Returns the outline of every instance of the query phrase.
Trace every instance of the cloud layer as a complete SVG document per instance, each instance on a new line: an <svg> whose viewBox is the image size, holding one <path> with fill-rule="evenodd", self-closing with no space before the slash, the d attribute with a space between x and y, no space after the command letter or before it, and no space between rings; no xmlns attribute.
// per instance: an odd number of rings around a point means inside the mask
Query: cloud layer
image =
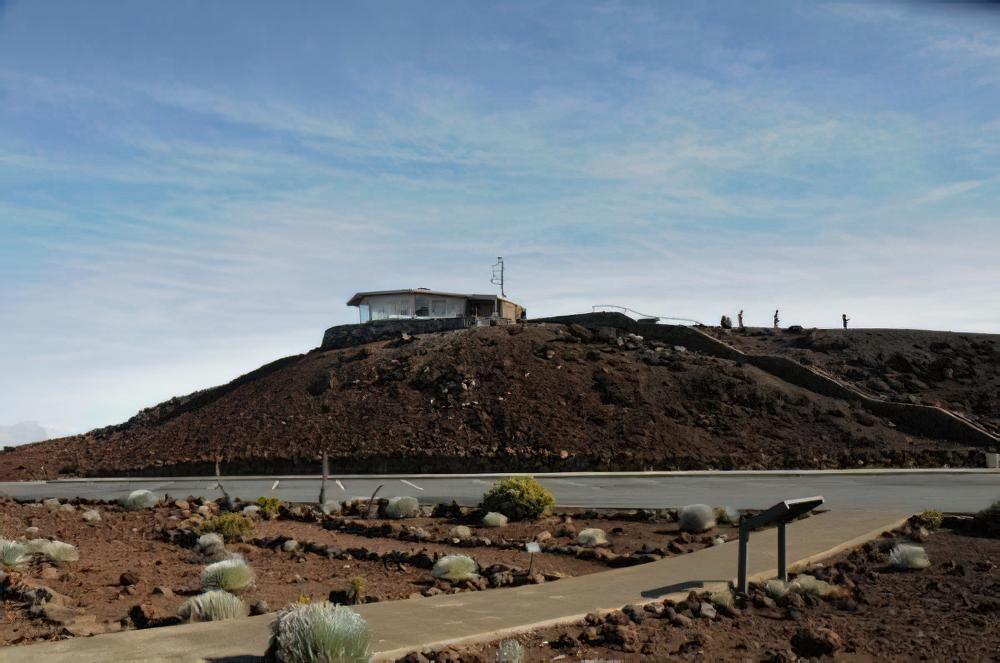
<svg viewBox="0 0 1000 663"><path fill-rule="evenodd" d="M1000 330L996 249L1000 244L1000 80L995 76L1000 38L974 13L917 5L822 4L746 9L737 3L693 10L654 3L584 3L346 7L314 5L295 13L242 3L171 3L150 11L109 4L86 8L14 1L0 21L0 356L0 421L39 419L78 429L113 423L160 399L224 381L276 357L313 348L327 326L355 319L343 303L355 290L420 286L483 291L495 255L506 256L510 293L536 315L579 312L601 303L708 321L743 307L749 322L764 324L777 306L788 323L835 325L845 310L858 326L903 326L988 331Z"/></svg>

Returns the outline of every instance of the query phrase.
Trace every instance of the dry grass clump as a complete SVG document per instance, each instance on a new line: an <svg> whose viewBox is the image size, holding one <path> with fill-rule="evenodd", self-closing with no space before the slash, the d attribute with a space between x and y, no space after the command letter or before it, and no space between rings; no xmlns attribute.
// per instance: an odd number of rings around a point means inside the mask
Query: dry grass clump
<svg viewBox="0 0 1000 663"><path fill-rule="evenodd" d="M272 638L267 654L267 660L283 663L359 663L369 661L372 655L371 634L367 622L350 608L324 602L292 604L281 610L272 624Z"/></svg>
<svg viewBox="0 0 1000 663"><path fill-rule="evenodd" d="M894 568L902 570L913 570L926 568L930 566L930 561L923 547L906 544L899 544L894 547L890 553L889 558L889 564Z"/></svg>
<svg viewBox="0 0 1000 663"><path fill-rule="evenodd" d="M234 556L234 557L210 564L201 572L201 580L203 588L207 590L223 590L231 592L241 592L254 584L254 572L242 557Z"/></svg>
<svg viewBox="0 0 1000 663"><path fill-rule="evenodd" d="M479 568L477 563L470 557L466 555L447 555L437 560L432 570L432 575L436 578L445 579L455 583L467 580L475 580L478 576Z"/></svg>
<svg viewBox="0 0 1000 663"><path fill-rule="evenodd" d="M682 507L678 513L678 525L684 531L694 533L703 532L714 527L716 523L715 512L709 505L703 504L693 504Z"/></svg>
<svg viewBox="0 0 1000 663"><path fill-rule="evenodd" d="M19 570L29 563L31 554L26 547L26 546L18 542L4 539L0 539L0 565L5 570Z"/></svg>
<svg viewBox="0 0 1000 663"><path fill-rule="evenodd" d="M246 617L249 613L249 608L241 599L223 590L211 590L190 598L181 605L178 610L178 616L185 622L199 622L218 621Z"/></svg>
<svg viewBox="0 0 1000 663"><path fill-rule="evenodd" d="M419 515L420 511L419 504L416 498L408 496L393 497L389 499L384 508L384 513L387 518L394 519L400 519L411 518Z"/></svg>

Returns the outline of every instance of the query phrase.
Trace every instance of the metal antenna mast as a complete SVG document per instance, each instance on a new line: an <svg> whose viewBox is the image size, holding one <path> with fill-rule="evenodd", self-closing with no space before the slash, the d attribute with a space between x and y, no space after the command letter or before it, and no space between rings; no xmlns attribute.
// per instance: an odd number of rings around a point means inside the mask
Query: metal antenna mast
<svg viewBox="0 0 1000 663"><path fill-rule="evenodd" d="M491 283L500 286L501 294L502 297L506 297L504 289L504 264L502 256L497 258L498 262L493 265Z"/></svg>

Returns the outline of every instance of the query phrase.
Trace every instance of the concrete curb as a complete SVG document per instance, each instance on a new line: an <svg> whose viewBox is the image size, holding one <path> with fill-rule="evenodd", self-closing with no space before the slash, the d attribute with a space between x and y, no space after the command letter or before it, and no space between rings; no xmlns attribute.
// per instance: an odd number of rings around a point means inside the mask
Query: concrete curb
<svg viewBox="0 0 1000 663"><path fill-rule="evenodd" d="M1000 469L994 468L870 468L845 470L742 470L720 471L708 470L686 471L562 472L527 472L460 474L386 474L372 475L362 474L330 475L330 479L374 480L389 479L493 479L514 476L528 476L557 479L561 478L672 477L718 477L722 478L763 476L776 477L819 476L939 475L984 474L1000 474ZM32 485L68 483L156 483L186 481L215 481L215 476L167 476L163 477L120 477L74 478L45 481L7 482L0 483L0 488L5 485ZM224 481L319 480L321 475L223 475Z"/></svg>

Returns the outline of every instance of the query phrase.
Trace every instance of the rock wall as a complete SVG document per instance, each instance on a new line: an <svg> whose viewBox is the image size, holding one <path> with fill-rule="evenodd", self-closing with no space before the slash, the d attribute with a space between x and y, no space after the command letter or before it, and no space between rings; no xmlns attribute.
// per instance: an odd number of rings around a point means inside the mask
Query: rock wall
<svg viewBox="0 0 1000 663"><path fill-rule="evenodd" d="M320 349L327 350L354 346L373 342L398 338L404 333L412 335L463 329L467 326L465 317L438 319L383 320L359 324L350 324L331 327L325 331Z"/></svg>

